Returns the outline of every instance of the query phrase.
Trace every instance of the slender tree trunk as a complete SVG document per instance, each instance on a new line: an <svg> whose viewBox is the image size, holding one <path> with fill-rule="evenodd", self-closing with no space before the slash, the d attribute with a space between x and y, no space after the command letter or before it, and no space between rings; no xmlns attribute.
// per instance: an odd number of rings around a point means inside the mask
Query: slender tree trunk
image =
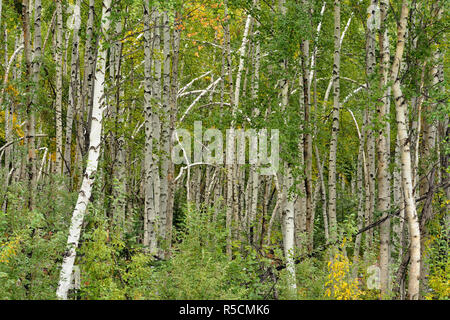
<svg viewBox="0 0 450 320"><path fill-rule="evenodd" d="M329 241L329 227L327 209L327 203L326 190L324 177L323 170L323 162L320 161L320 156L319 151L317 147L317 145L315 145L316 161L317 163L320 182L321 187L322 205L322 211L324 226L324 230L326 243L330 242Z"/></svg>
<svg viewBox="0 0 450 320"><path fill-rule="evenodd" d="M177 111L177 102L178 80L179 53L181 36L181 16L177 11L176 16L176 21L173 34L172 55L171 83L170 88L169 108L170 116L170 132L174 132L175 128L175 123ZM172 241L173 214L174 198L175 187L174 178L174 164L169 161L168 184L168 190L166 230L166 244L169 250L170 249Z"/></svg>
<svg viewBox="0 0 450 320"><path fill-rule="evenodd" d="M289 275L288 284L289 296L294 299L297 295L296 275L294 259L295 251L295 223L294 202L293 195L289 194L289 190L293 185L292 169L288 163L284 163L285 175L282 182L283 188L282 198L284 199L282 209L282 226L285 226L282 231L283 235L284 252L286 259L287 270ZM289 80L285 78L280 80L281 96L281 107L283 113L286 109L289 102ZM279 5L281 13L284 17L287 13L286 0L280 0ZM288 68L288 60L283 60L281 66L283 70Z"/></svg>
<svg viewBox="0 0 450 320"><path fill-rule="evenodd" d="M64 154L64 163L63 172L70 175L72 170L71 162L72 146L72 131L74 114L77 108L78 95L78 84L77 80L79 56L78 58L79 34L79 30L81 22L80 7L80 0L77 0L75 5L73 14L74 22L72 27L73 29L72 52L71 57L71 79L69 89L69 104L67 109L66 122L66 130Z"/></svg>
<svg viewBox="0 0 450 320"><path fill-rule="evenodd" d="M144 23L145 29L144 33L145 73L144 91L145 111L145 134L146 138L145 147L145 160L144 158L145 172L144 186L145 192L144 231L144 237L143 244L149 248L151 252L155 254L156 248L156 213L154 197L153 173L154 169L153 146L153 121L152 98L152 92L153 88L152 83L152 31L152 15L147 2L144 3Z"/></svg>
<svg viewBox="0 0 450 320"><path fill-rule="evenodd" d="M252 183L251 195L250 218L253 224L252 233L253 231L253 236L252 243L257 246L261 242L262 238L258 243L258 238L261 234L260 229L262 229L263 221L260 222L258 218L258 200L260 180L259 174L257 170L259 164L258 160L255 165L251 165L250 170L251 179ZM254 61L252 78L251 83L251 95L253 100L257 101L258 96L259 92L260 70L261 56L261 47L260 42L258 39L253 45L254 49L253 61ZM259 108L256 106L253 110L253 116L255 117L259 116L260 112ZM260 33L258 29L254 30L254 35L257 39ZM259 9L259 1L255 0L253 5ZM260 25L257 21L255 27L258 28ZM255 19L253 22L255 23Z"/></svg>
<svg viewBox="0 0 450 320"><path fill-rule="evenodd" d="M161 130L161 145L162 149L161 160L161 188L160 203L161 207L160 211L159 228L159 236L164 242L166 238L166 233L167 219L169 182L168 179L169 170L170 142L171 133L170 128L170 82L171 55L170 50L171 38L168 13L163 11L162 15L163 43L163 82ZM164 256L165 250L161 250L160 255Z"/></svg>
<svg viewBox="0 0 450 320"><path fill-rule="evenodd" d="M311 115L311 106L310 87L311 81L309 78L310 67L309 63L310 49L309 50L310 44L309 40L303 40L301 45L302 53L302 73L304 118L304 129L305 133L303 134L304 172L305 177L304 180L306 200L306 223L305 227L306 235L306 245L309 252L312 252L313 240L313 225L314 223L312 205L313 200L312 179L312 162L313 158L312 149L312 127L310 121ZM307 5L307 1L303 1L303 5Z"/></svg>
<svg viewBox="0 0 450 320"><path fill-rule="evenodd" d="M340 97L340 83L339 83L340 67L340 0L334 0L334 54L333 77L333 81L334 99L332 115L332 127L330 145L329 168L328 189L329 187L329 208L328 212L329 216L330 232L330 240L334 242L337 238L336 200L336 168L337 146L337 141L339 129L339 117L340 105L339 101Z"/></svg>
<svg viewBox="0 0 450 320"><path fill-rule="evenodd" d="M381 58L381 72L382 76L380 86L384 93L381 104L377 107L378 117L382 127L379 131L377 142L378 166L377 168L378 172L377 176L378 186L378 203L377 210L383 213L383 217L387 216L390 209L390 177L389 168L390 148L389 144L390 138L390 130L389 125L385 118L389 114L390 104L390 91L387 86L388 82L389 64L389 43L387 33L387 27L385 23L388 5L387 0L381 0L380 10L381 24L381 28L379 38ZM390 288L390 223L390 219L386 219L380 226L380 275L381 291L382 297L386 295Z"/></svg>
<svg viewBox="0 0 450 320"><path fill-rule="evenodd" d="M84 156L87 151L89 145L90 121L92 106L92 100L94 77L96 60L95 59L95 50L96 44L93 36L95 8L95 0L89 0L89 12L86 30L86 37L84 59L84 69L83 84L81 94L82 103L79 126L83 126L85 134L79 137L80 141L81 153Z"/></svg>
<svg viewBox="0 0 450 320"><path fill-rule="evenodd" d="M230 133L227 137L226 150L226 189L226 218L227 240L226 251L228 256L231 260L232 256L231 244L233 235L234 199L233 177L234 165L230 162L234 162L235 147L234 130L234 119L236 106L232 97L233 89L233 81L231 65L231 52L229 23L228 8L228 1L225 1L225 16L224 33L225 49L224 53L225 57L226 65L225 69L228 74L230 95L230 101L233 119L231 124Z"/></svg>
<svg viewBox="0 0 450 320"><path fill-rule="evenodd" d="M107 39L102 38L100 44L98 59L97 63L98 67L95 74L93 115L92 119L89 150L87 166L74 211L68 237L67 246L62 265L58 287L56 294L58 298L66 300L68 297L68 292L71 282L71 277L76 256L76 249L78 246L82 224L91 193L97 169L101 146L101 137L104 103L104 90L105 72L107 53ZM111 0L105 0L103 3L101 31L106 36L109 30L110 22Z"/></svg>
<svg viewBox="0 0 450 320"><path fill-rule="evenodd" d="M374 88L373 77L375 71L376 63L376 9L378 5L378 0L371 0L370 11L368 14L366 36L366 64L367 86L367 90L369 98L369 102L367 106L367 121L370 126L374 121L374 112L375 108L373 103L372 90ZM369 126L365 128L365 130L367 137L367 150L368 172L368 184L370 193L369 196L369 212L367 212L369 225L372 222L375 208L375 198L376 194L375 183L376 162L375 133L373 129ZM371 248L373 240L373 229L367 231L366 236L367 248ZM370 250L366 250L367 254Z"/></svg>
<svg viewBox="0 0 450 320"><path fill-rule="evenodd" d="M57 16L56 33L56 47L55 52L56 74L56 99L55 103L56 113L56 157L54 171L57 175L62 173L63 160L62 156L63 148L63 136L62 119L62 94L63 70L62 66L63 62L62 60L63 42L62 36L63 32L62 5L61 0L57 0L56 3Z"/></svg>
<svg viewBox="0 0 450 320"><path fill-rule="evenodd" d="M433 186L435 179L435 167L429 164L433 162L432 157L436 146L437 128L436 121L432 119L431 114L436 111L438 107L437 103L429 104L425 105L422 120L422 129L423 135L421 149L421 172L425 175L420 181L420 196L424 196ZM438 91L442 91L444 86L440 82L440 77L441 53L439 49L440 43L435 43L437 49L433 52L432 65L430 72L431 79L433 88ZM420 292L424 292L427 287L427 280L429 272L429 265L425 259L425 246L421 245L421 288ZM433 2L432 11L435 15L438 22L442 17L442 5L441 1ZM427 217L432 216L433 206L428 206L424 205L422 212L422 217ZM422 232L422 244L429 238L426 228Z"/></svg>
<svg viewBox="0 0 450 320"><path fill-rule="evenodd" d="M112 191L113 198L116 199L113 203L113 220L122 234L128 232L129 226L126 220L126 183L127 179L126 160L126 143L124 133L126 126L126 116L129 108L122 104L122 100L124 95L124 89L121 84L122 78L122 55L123 45L121 42L117 42L114 46L115 63L114 68L114 76L113 83L115 83L115 111L115 121L120 131L115 133L116 137L116 154L113 169L113 174L117 182ZM115 31L117 35L121 35L122 33L124 23L121 18L120 20L116 22Z"/></svg>
<svg viewBox="0 0 450 320"><path fill-rule="evenodd" d="M409 12L409 1L404 0L402 6L401 14L397 32L397 44L392 67L391 78L393 82L393 92L396 109L396 114L401 154L402 174L402 183L405 202L405 210L408 221L410 237L410 264L408 290L408 299L415 300L419 298L420 262L421 258L420 253L420 231L415 201L413 193L410 143L408 136L405 116L407 108L406 102L401 89L399 71L405 44L405 35L407 28L407 19Z"/></svg>
<svg viewBox="0 0 450 320"><path fill-rule="evenodd" d="M26 107L27 121L26 129L27 133L26 141L28 156L27 154L26 171L28 185L27 206L29 210L33 210L34 206L34 190L36 175L35 152L35 145L34 134L35 126L34 111L28 96L25 103ZM25 69L25 80L29 82L32 71L32 56L30 16L29 0L23 0L22 5L22 15L23 37L24 47ZM26 88L27 94L30 90L30 87L27 83Z"/></svg>
<svg viewBox="0 0 450 320"><path fill-rule="evenodd" d="M405 204L403 196L401 174L401 164L400 145L397 134L396 138L395 151L394 162L395 160L395 167L393 175L393 188L394 206L400 209L399 217L399 221L394 225L393 230L395 237L396 243L398 243L398 247L397 254L400 263L403 255L403 244L404 240L403 236L404 232L405 210Z"/></svg>

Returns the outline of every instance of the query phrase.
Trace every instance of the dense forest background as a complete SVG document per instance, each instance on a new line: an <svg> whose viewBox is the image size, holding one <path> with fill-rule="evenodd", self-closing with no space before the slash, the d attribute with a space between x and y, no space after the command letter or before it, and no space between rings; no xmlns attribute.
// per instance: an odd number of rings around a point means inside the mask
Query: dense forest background
<svg viewBox="0 0 450 320"><path fill-rule="evenodd" d="M449 233L450 229L449 148L449 71L448 40L450 1L439 0L166 0L0 0L0 299L426 299L450 299ZM214 162L187 156L191 149L210 150L202 135L181 147L177 128L193 132L199 120L203 127L238 133L249 129L268 133L279 130L279 150L273 140L268 144L279 157L279 168L271 174L263 173L261 161L251 162L249 146L242 152L232 139L223 144L248 160L243 164ZM182 163L172 162L175 149L181 152Z"/></svg>

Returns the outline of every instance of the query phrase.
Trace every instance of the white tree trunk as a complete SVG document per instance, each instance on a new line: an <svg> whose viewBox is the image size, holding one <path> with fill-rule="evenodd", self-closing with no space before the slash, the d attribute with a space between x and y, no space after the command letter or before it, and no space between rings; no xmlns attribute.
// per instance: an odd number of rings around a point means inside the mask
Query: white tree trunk
<svg viewBox="0 0 450 320"><path fill-rule="evenodd" d="M330 144L329 169L329 177L328 181L329 195L329 208L328 212L329 216L330 236L330 241L336 241L337 237L336 203L336 166L337 146L338 130L339 132L340 90L339 78L340 70L340 0L334 0L334 55L333 78L334 100L332 116L332 128Z"/></svg>
<svg viewBox="0 0 450 320"><path fill-rule="evenodd" d="M63 75L62 60L63 42L62 38L63 30L62 7L61 0L57 0L56 5L57 16L56 31L56 47L55 52L56 74L56 99L55 103L56 113L56 157L54 171L57 175L62 173L63 160L62 156L63 148L62 107L62 89Z"/></svg>
<svg viewBox="0 0 450 320"><path fill-rule="evenodd" d="M410 264L408 290L408 299L415 300L419 298L420 260L421 260L420 251L420 231L415 201L413 193L410 142L408 138L408 133L405 116L407 108L406 102L401 89L399 71L405 45L405 35L407 28L407 19L409 12L409 1L404 0L402 6L401 14L397 34L397 44L392 69L391 78L393 82L393 92L396 109L396 115L401 154L402 176L402 182L405 204L405 210L408 221L410 237Z"/></svg>
<svg viewBox="0 0 450 320"><path fill-rule="evenodd" d="M80 0L77 0L74 8L73 17L74 21L72 26L73 30L72 50L71 57L71 72L70 70L71 77L69 89L69 104L67 109L66 122L66 130L64 154L64 163L63 172L66 174L71 174L72 169L71 164L72 138L72 131L74 115L79 97L77 96L78 92L78 79L77 75L78 67L78 60L79 30L81 22L80 7Z"/></svg>
<svg viewBox="0 0 450 320"><path fill-rule="evenodd" d="M76 249L78 245L81 232L81 228L84 217L91 193L97 169L101 146L101 136L104 104L104 87L106 59L107 55L106 40L102 38L99 50L97 65L98 67L95 74L94 93L94 102L92 114L92 119L89 150L87 166L73 214L68 238L66 251L64 255L58 288L56 294L59 299L67 299L68 291L69 290L73 266L76 256ZM111 0L104 0L103 4L101 29L104 36L106 36L108 32L110 24L110 18Z"/></svg>
<svg viewBox="0 0 450 320"><path fill-rule="evenodd" d="M383 93L382 103L378 105L378 119L383 126L379 131L377 142L378 166L377 168L378 172L377 176L378 184L378 211L383 212L383 217L387 216L390 209L390 181L389 164L390 152L389 148L390 132L388 123L384 119L389 112L390 106L390 99L389 101L390 92L389 88L385 88ZM390 287L390 230L390 219L386 219L380 226L380 275L381 291L382 297L386 295ZM388 82L389 62L389 44L387 32L387 28L385 21L388 5L386 0L382 0L380 8L381 14L381 28L379 40L382 60L381 63L381 69L382 77L380 83L381 90L386 87Z"/></svg>

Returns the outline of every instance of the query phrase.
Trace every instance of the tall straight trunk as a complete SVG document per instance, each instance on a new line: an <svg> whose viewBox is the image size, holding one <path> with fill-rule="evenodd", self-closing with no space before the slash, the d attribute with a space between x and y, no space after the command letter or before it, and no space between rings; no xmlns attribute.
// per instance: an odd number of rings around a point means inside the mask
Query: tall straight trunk
<svg viewBox="0 0 450 320"><path fill-rule="evenodd" d="M305 179L298 186L298 196L295 201L294 206L296 245L301 250L305 244L306 226L307 215L306 210L306 202ZM304 74L299 78L299 118L303 120L299 122L299 131L300 133L298 139L298 165L301 169L305 167L304 154L305 156L305 134L304 136L305 126L304 120L305 114L305 91L308 91L307 86L305 88L304 79ZM305 72L304 67L302 62L302 73ZM306 59L302 52L302 59ZM303 53L303 41L302 43L302 51Z"/></svg>
<svg viewBox="0 0 450 320"><path fill-rule="evenodd" d="M31 132L29 133L30 137L35 135L35 126L34 122L35 120L35 116L34 107L38 105L39 83L40 79L39 72L40 74L41 62L42 49L41 47L42 43L41 24L41 12L42 8L41 4L41 0L35 0L34 29L33 57L32 68L33 76L33 80L35 87L33 95L32 102L33 109L31 112L32 124L30 128ZM36 177L36 166L35 153L33 149L32 154L32 158L33 176ZM31 144L34 149L35 142L32 140Z"/></svg>
<svg viewBox="0 0 450 320"><path fill-rule="evenodd" d="M390 178L389 167L390 149L389 151L390 131L389 124L385 121L385 117L389 114L390 104L390 91L387 87L388 82L389 64L389 44L387 32L387 27L385 23L388 5L387 0L381 0L380 7L381 28L379 36L379 40L381 57L381 71L382 77L380 82L380 86L384 93L382 100L377 109L378 115L378 119L382 126L379 132L377 142L378 165L377 168L378 193L377 210L383 213L383 218L388 215L390 208ZM386 219L380 226L380 275L381 293L383 297L388 293L390 285L390 226L390 219Z"/></svg>
<svg viewBox="0 0 450 320"><path fill-rule="evenodd" d="M95 0L89 0L89 11L86 29L86 37L84 57L84 65L83 70L84 70L82 90L81 93L82 104L79 119L79 126L85 128L85 135L77 137L80 141L79 145L81 148L81 152L83 156L88 151L90 126L90 118L92 106L92 100L95 66L95 50L96 44L93 36L95 8ZM85 123L86 113L87 115L87 123Z"/></svg>
<svg viewBox="0 0 450 320"><path fill-rule="evenodd" d="M124 89L121 84L122 62L122 55L123 45L121 42L117 42L114 47L115 62L114 69L114 77L113 82L115 85L115 121L118 127L122 129L120 132L116 132L116 155L113 170L113 175L117 182L112 191L113 198L117 200L113 203L113 216L114 222L118 227L122 234L128 232L128 225L126 222L126 172L126 141L123 133L125 128L126 116L128 108L121 104L124 94ZM116 22L115 31L116 34L121 35L122 33L124 21L120 20Z"/></svg>
<svg viewBox="0 0 450 320"><path fill-rule="evenodd" d="M74 115L79 97L77 96L78 92L78 81L77 83L78 66L79 58L78 60L79 30L81 22L80 7L80 0L77 0L74 7L73 18L74 16L73 31L72 49L71 58L70 84L69 89L69 104L67 109L66 122L66 130L64 154L64 164L63 172L66 174L71 174L72 169L71 165L72 137L72 131Z"/></svg>
<svg viewBox="0 0 450 320"><path fill-rule="evenodd" d="M56 294L58 298L66 300L68 297L68 292L71 282L73 266L76 256L76 249L78 245L83 221L84 217L91 193L97 169L101 146L101 137L104 103L104 91L105 71L107 55L107 39L101 38L100 43L97 65L98 67L95 74L93 115L92 120L90 136L90 142L87 166L79 193L76 205L73 214L67 243L67 247L63 260L58 287ZM105 0L103 3L101 26L102 33L106 36L109 30L110 22L111 0Z"/></svg>
<svg viewBox="0 0 450 320"><path fill-rule="evenodd" d="M262 224L257 221L258 196L259 190L259 175L257 169L258 163L255 165L250 165L250 173L252 185L251 193L250 208L250 220L253 225L250 234L254 233L253 234L253 239L251 239L253 244L257 246L259 233L258 229ZM254 47L255 52L253 57L254 61L254 68L252 76L251 87L251 92L252 98L255 102L258 98L259 86L260 74L260 70L261 48L259 40L256 40ZM253 110L253 116L256 117L260 114L260 110L256 106ZM256 37L259 35L259 31L257 30L253 33ZM254 5L258 7L258 0L254 0ZM260 26L257 22L256 27ZM258 150L254 150L255 152Z"/></svg>
<svg viewBox="0 0 450 320"><path fill-rule="evenodd" d="M308 251L312 251L313 241L313 226L314 222L312 208L313 197L312 182L312 131L312 127L310 121L311 108L310 97L309 63L309 40L304 40L302 43L302 71L304 107L304 128L305 132L303 136L304 168L304 173L305 177L304 180L306 199L306 224L305 228L307 240L306 244Z"/></svg>
<svg viewBox="0 0 450 320"><path fill-rule="evenodd" d="M420 241L421 237L415 201L413 193L410 142L408 138L408 134L405 115L407 108L406 101L401 90L399 71L405 45L405 35L407 28L407 20L409 12L409 1L404 0L402 4L401 14L397 31L397 43L391 73L391 79L393 82L393 92L396 109L396 115L401 156L402 174L402 182L405 204L405 212L408 219L409 232L410 236L410 264L408 288L408 299L415 300L419 298L420 262L421 258Z"/></svg>
<svg viewBox="0 0 450 320"><path fill-rule="evenodd" d="M234 105L234 100L232 95L233 91L233 81L231 65L231 53L230 34L228 10L228 1L225 1L225 15L224 34L225 32L224 41L224 45L225 49L223 54L225 55L225 62L226 66L225 69L228 75L230 95L230 101L233 119L231 125L229 138L226 145L226 158L230 157L232 162L234 159L235 149L234 136L234 118L236 105ZM230 161L226 161L226 218L227 240L226 249L227 255L231 260L232 254L231 246L233 234L234 200L234 190L233 186L234 182L233 180L234 176L234 165Z"/></svg>
<svg viewBox="0 0 450 320"><path fill-rule="evenodd" d="M367 119L369 126L365 128L367 139L367 150L368 172L368 183L370 194L368 207L370 212L366 212L370 224L372 222L375 208L375 197L376 193L375 186L376 159L375 136L375 132L370 126L374 121L374 112L375 108L373 102L372 91L374 87L373 79L373 75L375 71L376 63L376 8L378 4L378 0L371 0L370 11L368 14L366 36L366 66L367 86L367 90L369 98L369 102L367 106ZM366 235L367 248L371 248L373 239L373 229L367 231ZM366 250L367 253L370 250Z"/></svg>
<svg viewBox="0 0 450 320"><path fill-rule="evenodd" d="M159 235L163 242L166 238L167 213L168 207L168 197L169 185L168 176L169 172L170 140L171 135L170 120L170 82L171 54L170 50L171 44L171 33L169 23L168 12L162 12L163 50L163 79L162 108L161 131L161 146L162 150L161 157L161 191L159 229ZM164 255L165 250L161 250L161 255Z"/></svg>
<svg viewBox="0 0 450 320"><path fill-rule="evenodd" d="M62 40L63 32L62 5L61 0L57 0L56 3L57 18L56 31L56 49L55 53L56 75L56 86L55 84L56 96L55 106L56 112L56 157L54 171L57 175L62 173L63 160L62 155L63 148L62 107L62 90L63 74L62 61L63 57L62 53L63 49L63 38Z"/></svg>
<svg viewBox="0 0 450 320"><path fill-rule="evenodd" d="M160 165L161 141L161 122L160 113L162 102L161 98L162 66L160 52L161 54L161 27L162 15L158 8L153 7L152 21L154 25L153 44L153 52L157 53L153 58L153 72L154 76L153 80L152 97L153 97L152 106L156 112L153 112L152 117L153 143L153 151L152 155L153 159L152 178L154 197L154 221L149 220L149 228L154 227L154 237L150 237L150 252L155 252L156 255L159 247L158 242L159 231L160 233L158 220L161 219L161 188Z"/></svg>
<svg viewBox="0 0 450 320"><path fill-rule="evenodd" d="M394 159L395 165L393 176L393 189L394 205L400 210L398 223L393 226L393 230L398 248L397 253L398 258L397 262L401 262L401 259L403 255L403 249L404 237L403 239L404 232L405 210L404 200L403 196L401 174L401 164L400 145L397 134L396 138L395 151Z"/></svg>
<svg viewBox="0 0 450 320"><path fill-rule="evenodd" d="M5 27L4 34L4 60L5 72L4 76L5 78L9 77L10 64L7 62L9 61L8 56L8 32L6 28ZM8 132L9 126L10 108L7 106L5 109L5 143L9 142L8 138L9 138L8 134L10 133ZM5 148L5 165L6 171L9 171L10 159L10 147ZM3 97L4 94L5 82L2 90L0 94L0 105L2 105ZM6 183L5 188L8 187Z"/></svg>
<svg viewBox="0 0 450 320"><path fill-rule="evenodd" d="M175 123L177 111L177 102L178 80L178 74L179 54L181 35L181 16L177 11L176 16L176 21L173 33L172 56L172 60L171 79L169 103L170 123L170 132L174 132L175 128ZM174 197L175 186L174 181L174 164L169 161L168 182L168 192L167 209L166 232L166 245L168 249L170 249L172 241L173 213Z"/></svg>
<svg viewBox="0 0 450 320"><path fill-rule="evenodd" d="M437 128L436 121L432 119L431 114L436 111L438 107L437 102L429 105L425 105L422 120L422 129L423 135L421 149L421 161L420 165L422 174L427 175L419 181L420 195L421 196L425 195L433 186L435 179L435 174L436 170L432 167L429 164L436 146ZM432 60L432 66L430 72L430 76L432 83L434 89L438 91L443 91L444 86L440 82L440 76L441 54L439 47L441 43L435 43L437 48L434 50ZM427 287L428 285L427 280L429 272L429 265L427 262L428 259L423 259L426 247L423 244L421 247L421 254L422 258L421 263L421 293L426 292ZM435 15L438 21L442 19L442 5L441 1L433 2L432 11ZM422 212L422 220L426 217L431 217L433 212L433 206L424 205ZM422 244L429 239L426 227L422 229Z"/></svg>
<svg viewBox="0 0 450 320"><path fill-rule="evenodd" d="M337 141L339 129L339 119L340 105L339 101L340 97L340 84L339 80L340 72L340 52L341 48L340 43L340 0L334 0L334 54L333 77L333 99L332 124L330 145L329 164L329 176L328 180L329 198L329 208L328 212L329 216L330 234L330 240L334 242L337 238L336 200L336 169L337 147Z"/></svg>
<svg viewBox="0 0 450 320"><path fill-rule="evenodd" d="M286 259L287 270L289 275L288 284L289 296L295 299L297 290L295 266L294 258L295 254L295 229L294 206L293 195L288 193L293 184L293 176L288 164L286 162L285 167L285 176L283 180L283 192L284 202L282 210L282 222L284 227L283 238L283 246Z"/></svg>
<svg viewBox="0 0 450 320"><path fill-rule="evenodd" d="M27 126L26 127L27 135L26 142L28 155L27 153L26 172L28 185L27 204L29 210L33 210L34 206L34 187L36 176L35 151L35 142L34 138L35 128L34 110L27 96L26 101ZM23 35L24 47L25 69L25 81L29 81L32 70L32 57L30 15L29 0L23 0L22 5L22 17ZM27 93L31 90L27 83L26 88Z"/></svg>
<svg viewBox="0 0 450 320"><path fill-rule="evenodd" d="M365 198L363 182L364 178L364 171L365 171L363 159L364 157L364 142L361 136L359 136L360 142L358 154L357 172L356 183L356 187L358 191L358 206L357 227L359 231L362 228L364 223L364 200ZM362 234L358 234L355 239L354 253L354 257L353 261L355 262L359 259L361 243Z"/></svg>
<svg viewBox="0 0 450 320"><path fill-rule="evenodd" d="M37 171L36 167L35 134L35 108L38 104L39 86L39 77L41 62L41 45L42 41L41 28L41 0L36 0L35 3L34 28L34 40L32 54L32 79L35 86L32 97L31 105L27 111L29 115L29 123L27 127L28 135L28 168L30 183L30 194L31 200L36 185Z"/></svg>
<svg viewBox="0 0 450 320"><path fill-rule="evenodd" d="M233 176L233 191L234 195L233 208L233 219L236 224L233 237L236 239L240 236L241 224L241 219L240 215L245 211L242 207L245 201L240 200L240 196L244 196L244 178L243 169L235 163L232 168ZM252 19L251 15L247 15L242 42L239 51L239 62L234 89L234 100L233 105L235 110L239 109L241 86L247 51L248 38ZM234 118L232 126L234 130Z"/></svg>
<svg viewBox="0 0 450 320"><path fill-rule="evenodd" d="M289 297L295 298L297 294L296 276L294 259L295 251L295 223L294 202L293 195L288 193L293 184L292 169L288 163L284 163L285 175L282 180L283 192L282 196L284 200L282 208L282 227L284 251L286 262L286 268L289 275L288 282ZM285 78L280 80L281 96L281 104L282 112L285 112L289 102L289 80ZM279 5L281 13L284 17L287 13L286 0L280 0ZM286 59L282 61L281 69L288 69L288 62Z"/></svg>
<svg viewBox="0 0 450 320"><path fill-rule="evenodd" d="M146 1L143 8L144 12L144 24L145 28L144 35L144 47L145 61L144 70L145 74L144 89L145 117L145 134L146 138L145 147L144 172L145 170L144 187L145 202L144 221L144 236L143 245L149 247L151 252L156 252L156 211L154 197L153 173L154 169L153 158L153 121L152 98L152 92L153 88L152 83L152 36L152 15L147 2Z"/></svg>
<svg viewBox="0 0 450 320"><path fill-rule="evenodd" d="M373 213L372 200L373 196L371 187L372 188L370 176L370 166L368 152L366 148L363 151L366 161L363 162L364 170L364 189L365 193L364 210L364 223L366 226L370 225L373 221ZM364 110L363 130L362 137L363 135L362 141L368 141L369 119L369 114L368 109ZM373 233L372 229L365 232L365 248L371 248ZM364 255L366 258L369 250L365 250Z"/></svg>
<svg viewBox="0 0 450 320"><path fill-rule="evenodd" d="M322 211L324 227L325 240L327 244L329 241L329 227L327 211L327 201L326 190L323 171L323 162L321 162L320 157L319 151L317 147L317 145L315 145L316 163L317 163L319 179L320 181L321 196L322 202Z"/></svg>

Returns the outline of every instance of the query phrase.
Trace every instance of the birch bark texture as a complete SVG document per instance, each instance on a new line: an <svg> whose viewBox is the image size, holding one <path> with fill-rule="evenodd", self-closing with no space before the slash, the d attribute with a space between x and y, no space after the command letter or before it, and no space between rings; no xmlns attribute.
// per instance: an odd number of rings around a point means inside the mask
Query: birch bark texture
<svg viewBox="0 0 450 320"><path fill-rule="evenodd" d="M101 138L104 103L104 91L105 71L107 55L107 36L110 25L111 0L103 0L101 27L102 35L100 42L97 64L98 67L95 73L94 90L94 99L90 137L90 141L87 165L78 197L73 213L67 242L67 246L62 265L58 287L56 294L59 299L67 300L68 296L68 292L70 285L73 268L76 256L76 249L78 246L82 224L90 198L97 170L101 146Z"/></svg>
<svg viewBox="0 0 450 320"><path fill-rule="evenodd" d="M421 236L413 191L410 141L408 137L408 133L406 115L407 105L401 87L399 72L405 46L405 36L407 29L407 20L409 12L409 1L404 0L402 4L401 14L397 30L397 43L391 73L391 79L393 82L393 93L396 109L396 115L400 147L402 184L405 204L405 211L408 221L410 240L410 263L408 289L408 298L411 300L417 300L419 296L420 262L421 261L420 250L420 240Z"/></svg>
<svg viewBox="0 0 450 320"><path fill-rule="evenodd" d="M381 103L377 106L378 119L381 126L378 133L377 146L378 161L377 165L378 196L377 207L378 211L382 212L382 218L388 215L390 207L390 176L389 169L390 147L389 143L390 137L389 123L385 117L389 114L390 102L389 97L391 92L387 86L388 82L389 62L389 44L387 30L385 25L388 5L387 0L381 0L380 5L380 11L381 27L379 35L379 39L381 58L381 75L380 86L384 93ZM390 219L386 219L380 226L380 272L381 294L387 295L390 285L389 279L390 271L389 263L390 261Z"/></svg>
<svg viewBox="0 0 450 320"><path fill-rule="evenodd" d="M333 73L332 77L333 79L333 100L332 123L329 159L329 176L328 180L329 198L329 208L328 212L329 216L329 225L330 241L336 241L337 237L336 201L336 170L337 148L337 142L339 129L340 97L340 83L339 79L340 75L340 51L341 47L340 42L340 0L334 0L334 56Z"/></svg>
<svg viewBox="0 0 450 320"><path fill-rule="evenodd" d="M62 110L62 97L63 75L63 69L62 65L63 55L63 38L62 40L63 32L63 20L62 5L61 0L56 0L56 10L57 14L56 21L56 44L55 53L56 75L56 83L55 87L56 91L56 99L55 103L56 115L56 147L55 164L54 171L57 175L62 173L63 158L63 139Z"/></svg>

